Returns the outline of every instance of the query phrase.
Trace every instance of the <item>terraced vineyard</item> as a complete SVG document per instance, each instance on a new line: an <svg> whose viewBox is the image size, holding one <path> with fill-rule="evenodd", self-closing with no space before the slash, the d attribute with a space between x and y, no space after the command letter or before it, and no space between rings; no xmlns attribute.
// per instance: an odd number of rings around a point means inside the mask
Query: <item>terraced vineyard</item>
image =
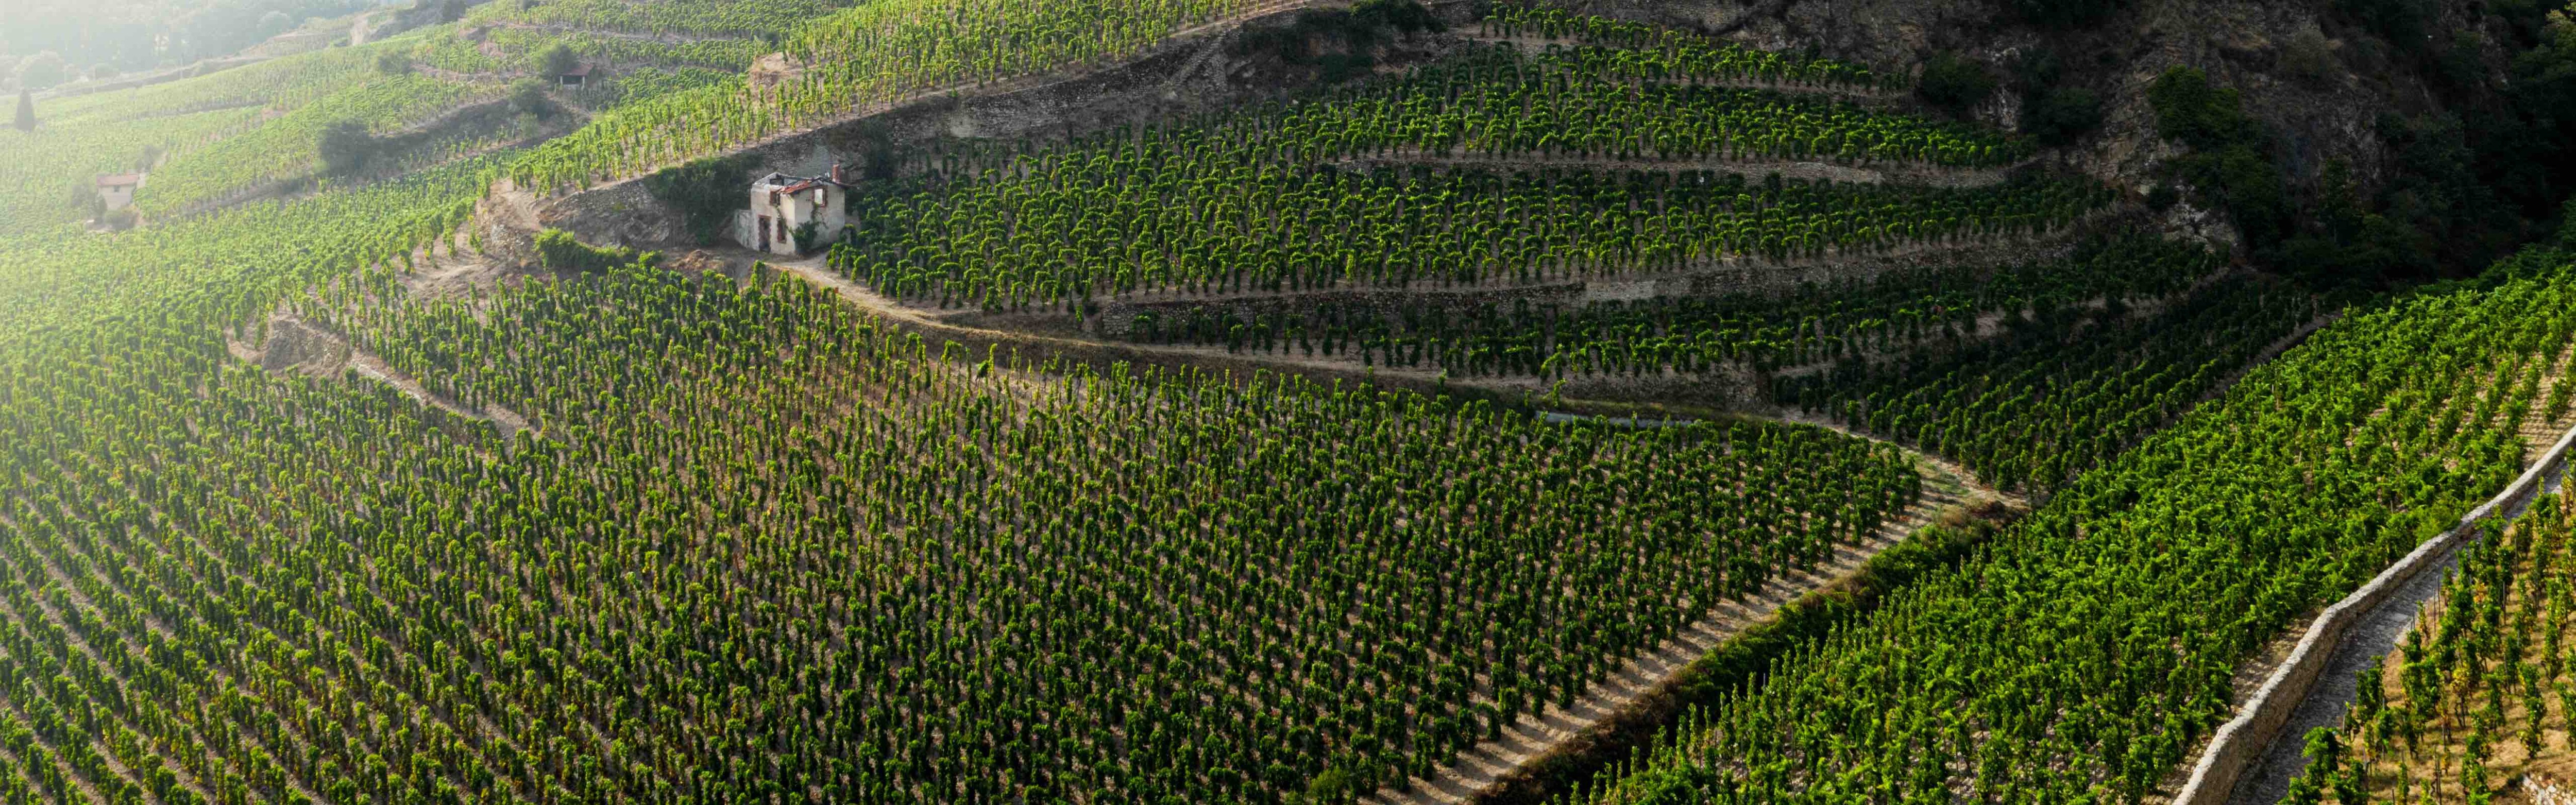
<svg viewBox="0 0 2576 805"><path fill-rule="evenodd" d="M2047 491L2116 453L2200 400L2274 342L2320 314L2317 299L2270 279L2222 274L2212 253L2144 238L2088 243L2066 258L1999 267L1956 266L1895 272L1871 280L1794 291L1583 304L1482 303L1454 313L1441 307L1391 308L1365 301L1298 308L1254 300L1173 308L1137 316L1125 334L1137 342L1221 344L1232 353L1444 373L1457 383L1561 391L1573 381L1595 389L1754 377L1762 397L1788 411L1833 419L1958 461L1998 488Z"/></svg>
<svg viewBox="0 0 2576 805"><path fill-rule="evenodd" d="M857 200L849 241L833 251L837 270L901 300L1017 311L1109 295L1287 293L1330 289L1530 285L1626 274L1687 271L1755 257L1769 263L1885 253L1937 244L1983 243L2051 234L2108 202L2109 193L2088 183L2031 178L1959 188L1788 180L1709 169L1771 159L1979 166L2011 161L2025 144L1957 126L1875 111L1819 96L1712 85L1710 79L1850 74L1825 63L1761 62L1698 53L1590 48L1531 56L1507 45L1471 51L1372 86L1165 129L1127 130L1030 155L985 149L947 157L915 190ZM1659 57L1694 67L1639 67Z"/></svg>
<svg viewBox="0 0 2576 805"><path fill-rule="evenodd" d="M1772 378L1772 395L1790 408L1831 412L1840 419L1958 461L2000 488L2054 490L2218 391L2271 344L2320 314L2319 302L2302 289L2266 278L2231 277L2172 299L2151 313L2122 315L2116 310L2084 308L2046 310L2033 319L2011 322L2001 337L1934 354L1906 354L1886 361L1844 361L1807 375Z"/></svg>
<svg viewBox="0 0 2576 805"><path fill-rule="evenodd" d="M1133 54L1182 31L1263 7L1254 0L1151 0L1116 2L1026 2L1022 0L896 0L861 4L799 26L782 52L795 71L771 82L732 81L635 104L598 117L584 130L548 144L512 169L520 187L554 189L585 186L644 174L737 146L911 98L1107 62Z"/></svg>
<svg viewBox="0 0 2576 805"><path fill-rule="evenodd" d="M535 801L673 788L706 798L788 790L818 801L938 801L1017 790L1104 801L1206 800L1302 789L1327 771L1354 785L1433 763L1520 709L1571 695L1609 659L1661 639L1709 604L1865 533L1914 494L1914 471L1890 451L1812 428L1749 426L1633 431L1552 426L1471 406L1278 380L1239 388L1156 374L1051 374L1005 360L968 363L881 329L796 284L764 292L628 269L593 283L537 286L489 300L494 307L368 308L337 325L442 393L528 413L543 436L443 429L393 396L224 368L222 353L147 351L102 377L39 363L14 374L15 469L5 490L18 578L78 597L21 601L11 622L59 681L0 712L70 779L117 791L123 779L89 754L116 756L150 789L386 796L454 791L479 801ZM710 729L787 736L757 752L693 738ZM140 404L108 391L154 377L191 377ZM120 494L99 486L97 459L130 468ZM171 434L117 460L105 451L147 433ZM182 682L172 666L215 672Z"/></svg>
<svg viewBox="0 0 2576 805"><path fill-rule="evenodd" d="M2440 529L2518 470L2529 434L2570 420L2576 289L2570 254L2538 247L2475 282L2325 295L2160 231L2206 228L2207 190L2168 207L2175 175L2087 177L2092 161L1942 95L1928 65L1870 66L1553 8L1231 0L549 0L370 12L412 29L150 87L49 101L1 139L0 320L0 804L39 805L502 803L1104 803L1314 805L1553 795L1558 803L2143 802L2231 706L2231 681L2284 627ZM2512 742L2545 753L2569 515L2558 507L2470 563L2444 624L2355 727L2366 750L2320 766L2302 801L2471 790L2517 766L2481 752ZM830 250L779 269L729 246L682 242L702 214L630 179L684 163L713 176L732 217L750 174L868 163ZM924 115L1051 115L1000 91L1107 71L1156 53L1245 103L1139 102L1193 117L1018 121L1028 139L974 138L975 125L868 113L945 96ZM89 175L150 165L136 230L80 227ZM398 146L357 167L322 171L322 131L349 124ZM1574 417L1616 399L1726 416L1655 422ZM598 87L534 90L569 61L597 67ZM1956 488L2012 503L1969 510ZM1258 86L1312 67L1312 86Z"/></svg>
<svg viewBox="0 0 2576 805"><path fill-rule="evenodd" d="M2576 335L2576 275L2566 253L2534 251L2492 289L2422 295L2340 320L2139 446L2076 480L1972 563L1904 594L1865 622L1775 666L1763 682L1689 717L1663 746L1580 795L1581 802L1778 801L1878 789L1898 798L1932 792L2067 801L2088 793L2129 800L2148 794L2200 736L2229 715L2229 677L2238 664L2303 612L2354 587L2510 480L2525 453L2516 429L2535 415L2563 416L2532 381L2558 367Z"/></svg>
<svg viewBox="0 0 2576 805"><path fill-rule="evenodd" d="M2566 680L2570 534L2576 524L2563 494L2542 496L2506 531L2469 548L2457 569L2444 580L2440 600L2407 631L2398 651L2362 670L2358 698L2338 729L2321 730L2308 736L2310 766L2292 782L2288 801L2307 803L2413 802L2422 797L2461 802L2493 793L2525 778L2547 786L2563 785L2569 765L2568 715L2576 710L2576 684Z"/></svg>

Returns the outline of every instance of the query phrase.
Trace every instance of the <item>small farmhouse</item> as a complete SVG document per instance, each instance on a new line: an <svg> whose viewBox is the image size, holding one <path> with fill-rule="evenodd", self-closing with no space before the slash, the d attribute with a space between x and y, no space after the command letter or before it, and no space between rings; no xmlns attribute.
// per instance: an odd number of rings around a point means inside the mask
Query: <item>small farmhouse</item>
<svg viewBox="0 0 2576 805"><path fill-rule="evenodd" d="M838 165L828 177L797 177L774 172L753 183L749 191L749 208L737 213L734 230L736 240L748 249L792 257L803 255L796 238L802 230L814 246L831 241L846 225L845 196L849 188Z"/></svg>
<svg viewBox="0 0 2576 805"><path fill-rule="evenodd" d="M97 178L96 186L105 212L116 212L131 206L135 192L143 183L145 178L143 174L122 174Z"/></svg>
<svg viewBox="0 0 2576 805"><path fill-rule="evenodd" d="M586 89L589 81L594 71L594 65L584 63L562 73L557 76L559 88L575 90Z"/></svg>

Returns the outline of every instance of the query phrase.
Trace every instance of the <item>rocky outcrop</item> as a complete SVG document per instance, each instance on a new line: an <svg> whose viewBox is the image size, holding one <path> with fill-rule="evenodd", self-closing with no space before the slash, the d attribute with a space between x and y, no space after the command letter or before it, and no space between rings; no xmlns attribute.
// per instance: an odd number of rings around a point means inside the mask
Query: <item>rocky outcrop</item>
<svg viewBox="0 0 2576 805"><path fill-rule="evenodd" d="M2330 4L2281 4L2242 0L2132 0L2094 24L2064 31L2020 22L1999 1L1947 2L1940 0L1794 0L1754 3L1732 0L1593 0L1586 11L1726 35L1749 45L1775 49L1814 49L1823 55L1899 73L1913 74L1936 52L1956 52L1983 62L2008 85L1972 112L1980 121L2008 128L2019 126L2023 101L2009 86L2023 58L2051 53L2062 75L2058 85L2091 89L2104 103L2100 130L2041 159L2143 194L2161 180L2158 165L2182 151L2157 136L2145 89L2173 66L2203 69L2215 84L2240 90L2244 109L2278 135L2275 158L2294 189L2311 189L2329 161L2343 161L2366 189L2388 177L2391 156L2376 132L2380 114L2417 115L2444 108L2422 77L2392 57L2390 44L2327 17ZM2205 212L2180 204L2165 214L2164 227L2174 234L2232 243L2232 228ZM2455 29L2468 16L2465 0L2442 0L2434 30ZM2498 64L2503 57L2490 43L2486 57Z"/></svg>

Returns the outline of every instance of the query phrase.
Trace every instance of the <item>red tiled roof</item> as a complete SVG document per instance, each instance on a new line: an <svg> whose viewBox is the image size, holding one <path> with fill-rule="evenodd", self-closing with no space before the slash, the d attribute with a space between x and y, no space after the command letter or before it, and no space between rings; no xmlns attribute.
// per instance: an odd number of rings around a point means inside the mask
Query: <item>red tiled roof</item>
<svg viewBox="0 0 2576 805"><path fill-rule="evenodd" d="M97 184L101 187L136 186L140 184L142 177L138 174L124 174L98 177Z"/></svg>
<svg viewBox="0 0 2576 805"><path fill-rule="evenodd" d="M565 77L586 77L590 75L594 67L589 64L581 64L562 74Z"/></svg>

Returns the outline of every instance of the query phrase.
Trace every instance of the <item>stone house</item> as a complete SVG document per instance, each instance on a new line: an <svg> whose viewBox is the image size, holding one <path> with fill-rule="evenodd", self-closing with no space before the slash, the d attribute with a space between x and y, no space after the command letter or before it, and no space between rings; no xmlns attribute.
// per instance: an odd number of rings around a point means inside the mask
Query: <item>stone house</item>
<svg viewBox="0 0 2576 805"><path fill-rule="evenodd" d="M96 182L96 188L105 212L116 212L131 206L135 192L143 185L145 178L144 174L121 174L117 175L99 177Z"/></svg>
<svg viewBox="0 0 2576 805"><path fill-rule="evenodd" d="M734 228L735 240L748 249L789 257L801 257L804 253L797 242L798 232L805 231L815 247L835 240L847 224L845 197L850 187L838 165L828 177L798 177L774 172L754 182L748 190L748 208L737 212Z"/></svg>

